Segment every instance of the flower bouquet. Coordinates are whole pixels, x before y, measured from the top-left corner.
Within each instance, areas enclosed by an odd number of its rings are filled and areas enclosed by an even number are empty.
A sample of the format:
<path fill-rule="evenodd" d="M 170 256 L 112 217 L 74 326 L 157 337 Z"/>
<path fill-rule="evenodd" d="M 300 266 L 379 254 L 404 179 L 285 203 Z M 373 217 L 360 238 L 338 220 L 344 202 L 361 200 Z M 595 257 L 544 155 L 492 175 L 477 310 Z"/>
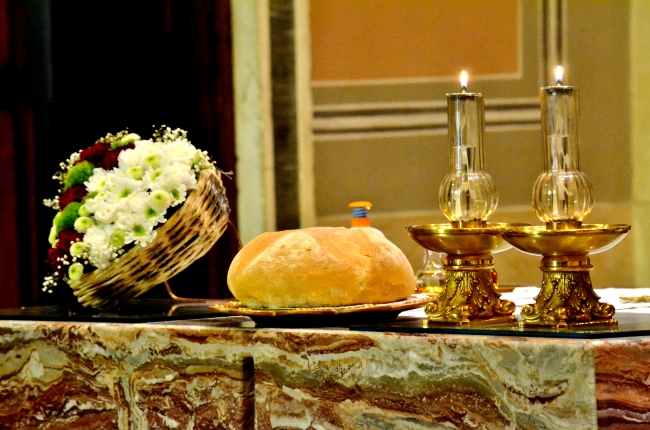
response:
<path fill-rule="evenodd" d="M 221 178 L 221 171 L 216 168 L 206 152 L 197 150 L 188 140 L 184 130 L 162 127 L 150 140 L 142 140 L 138 135 L 124 131 L 100 139 L 92 146 L 74 154 L 61 165 L 62 170 L 53 177 L 61 183 L 60 195 L 44 203 L 57 211 L 49 237 L 51 246 L 46 261 L 53 272 L 45 278 L 44 290 L 49 291 L 62 280 L 68 283 L 82 305 L 101 309 L 114 307 L 143 293 L 177 274 L 209 250 L 227 227 L 229 208 Z"/>

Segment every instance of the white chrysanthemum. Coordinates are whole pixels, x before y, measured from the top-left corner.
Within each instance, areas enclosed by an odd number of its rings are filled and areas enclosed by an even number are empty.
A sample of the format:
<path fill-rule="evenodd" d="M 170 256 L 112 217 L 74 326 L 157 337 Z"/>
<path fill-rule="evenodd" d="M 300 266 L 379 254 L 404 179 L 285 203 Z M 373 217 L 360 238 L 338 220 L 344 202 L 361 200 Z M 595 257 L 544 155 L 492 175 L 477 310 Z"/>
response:
<path fill-rule="evenodd" d="M 147 201 L 150 194 L 147 190 L 139 190 L 134 192 L 123 198 L 118 199 L 115 203 L 118 211 L 122 213 L 134 213 L 143 211 L 144 206 L 147 204 Z"/>
<path fill-rule="evenodd" d="M 175 163 L 181 163 L 187 165 L 191 165 L 197 152 L 197 150 L 190 142 L 185 139 L 177 139 L 177 140 L 167 143 L 164 153 L 165 153 L 165 158 L 171 160 Z"/>
<path fill-rule="evenodd" d="M 135 143 L 135 148 L 129 150 L 124 152 L 124 157 L 121 153 L 118 159 L 120 169 L 124 170 L 123 165 L 125 166 L 131 167 L 136 165 L 144 168 L 151 167 L 151 160 L 147 159 L 153 155 L 158 156 L 164 151 L 164 148 L 160 142 L 153 142 L 149 140 L 143 140 Z"/>
<path fill-rule="evenodd" d="M 89 192 L 100 192 L 105 190 L 109 188 L 111 184 L 108 176 L 108 172 L 103 169 L 99 168 L 95 168 L 93 171 L 93 175 L 84 184 Z"/>
<path fill-rule="evenodd" d="M 156 189 L 161 188 L 155 183 L 160 179 L 158 179 L 165 171 L 165 169 L 160 168 L 156 169 L 151 169 L 146 171 L 144 176 L 142 179 L 143 183 L 145 183 L 147 188 L 152 189 Z"/>
<path fill-rule="evenodd" d="M 121 170 L 116 170 L 115 172 L 109 175 L 109 179 L 112 184 L 111 191 L 113 193 L 120 199 L 126 198 L 133 193 L 147 190 L 142 182 L 126 175 Z"/>
<path fill-rule="evenodd" d="M 168 220 L 165 216 L 167 211 L 165 210 L 159 211 L 148 205 L 144 213 L 147 220 L 148 225 L 150 225 L 154 228 L 161 224 L 165 223 Z"/>
<path fill-rule="evenodd" d="M 113 206 L 117 201 L 117 197 L 114 193 L 106 191 L 102 191 L 95 196 L 86 200 L 84 204 L 84 211 L 90 214 L 95 214 L 102 209 L 105 210 L 110 209 L 106 206 Z"/>
<path fill-rule="evenodd" d="M 135 144 L 135 148 L 121 152 L 118 157 L 118 169 L 125 172 L 134 167 L 144 168 L 146 158 L 153 153 L 153 143 L 148 140 L 143 140 L 133 143 Z"/>
<path fill-rule="evenodd" d="M 172 201 L 172 197 L 170 193 L 164 190 L 160 189 L 158 190 L 153 190 L 150 195 L 148 199 L 148 203 L 152 209 L 158 212 L 166 211 L 171 205 Z"/>
<path fill-rule="evenodd" d="M 116 219 L 114 223 L 117 228 L 124 231 L 130 230 L 135 224 L 139 224 L 145 222 L 144 215 L 145 206 L 147 205 L 148 192 L 138 192 L 120 200 L 116 205 Z"/>
<path fill-rule="evenodd" d="M 172 189 L 170 193 L 172 197 L 172 202 L 171 206 L 173 207 L 177 206 L 181 204 L 185 201 L 187 196 L 187 192 L 184 185 L 180 184 L 179 188 L 173 189 Z"/>
<path fill-rule="evenodd" d="M 188 169 L 189 166 L 177 164 L 175 164 L 167 169 L 166 170 L 170 175 L 174 175 L 178 181 L 179 181 L 184 185 L 186 190 L 192 190 L 198 188 L 198 182 L 196 177 L 196 173 L 190 168 Z"/>
<path fill-rule="evenodd" d="M 110 239 L 112 232 L 115 229 L 111 226 L 92 226 L 86 233 L 83 240 L 84 248 L 88 250 L 88 261 L 94 266 L 100 269 L 106 268 L 114 258 L 113 255 L 115 251 Z"/>
<path fill-rule="evenodd" d="M 151 154 L 161 154 L 159 153 L 165 149 L 164 144 L 160 142 L 148 140 L 148 141 L 143 142 L 141 148 L 140 146 L 140 150 L 145 150 L 149 152 Z"/>
<path fill-rule="evenodd" d="M 131 230 L 125 232 L 125 243 L 135 243 L 140 245 L 144 247 L 152 241 L 156 237 L 157 233 L 156 231 L 146 227 L 146 225 L 140 224 L 135 224 Z"/>
<path fill-rule="evenodd" d="M 117 207 L 113 204 L 104 204 L 102 205 L 98 205 L 97 209 L 94 212 L 94 217 L 99 221 L 104 224 L 112 224 L 116 219 L 118 214 L 117 211 Z"/>
<path fill-rule="evenodd" d="M 115 227 L 121 231 L 127 232 L 139 225 L 145 227 L 143 228 L 152 229 L 147 227 L 148 221 L 144 214 L 145 213 L 121 213 L 119 217 L 115 220 Z"/>
<path fill-rule="evenodd" d="M 198 186 L 195 173 L 184 166 L 177 164 L 175 164 L 168 167 L 154 178 L 152 176 L 151 185 L 151 189 L 161 189 L 171 193 L 175 190 L 181 193 L 191 190 L 196 189 Z"/>
<path fill-rule="evenodd" d="M 110 224 L 114 222 L 117 215 L 117 207 L 116 203 L 118 199 L 114 193 L 110 192 L 101 192 L 96 196 L 86 201 L 84 207 L 85 211 L 94 216 L 99 222 L 106 224 Z"/>

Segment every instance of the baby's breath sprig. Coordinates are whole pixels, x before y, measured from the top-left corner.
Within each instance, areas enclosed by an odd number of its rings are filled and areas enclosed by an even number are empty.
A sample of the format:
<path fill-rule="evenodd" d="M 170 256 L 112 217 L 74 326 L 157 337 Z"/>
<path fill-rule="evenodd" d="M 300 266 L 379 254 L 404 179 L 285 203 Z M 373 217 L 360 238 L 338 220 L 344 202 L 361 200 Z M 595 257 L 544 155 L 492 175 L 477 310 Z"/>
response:
<path fill-rule="evenodd" d="M 67 273 L 67 268 L 70 264 L 69 258 L 66 254 L 62 256 L 57 258 L 57 264 L 56 269 L 51 275 L 45 276 L 42 291 L 52 293 L 54 288 L 58 283 L 62 273 Z"/>
<path fill-rule="evenodd" d="M 59 279 L 58 274 L 55 274 L 51 275 L 45 276 L 44 280 L 43 285 L 42 291 L 45 292 L 49 293 L 53 293 L 53 288 L 57 286 L 58 282 Z"/>
<path fill-rule="evenodd" d="M 51 199 L 44 199 L 43 202 L 44 206 L 51 208 L 58 211 L 60 209 L 59 202 L 59 197 L 58 195 Z"/>
<path fill-rule="evenodd" d="M 167 142 L 174 141 L 180 139 L 187 140 L 187 131 L 179 128 L 173 129 L 165 125 L 163 125 L 156 130 L 154 125 L 153 140 L 159 142 Z"/>
<path fill-rule="evenodd" d="M 109 133 L 104 137 L 98 139 L 97 142 L 103 143 L 107 143 L 111 144 L 117 141 L 121 141 L 122 139 L 123 138 L 129 134 L 128 130 L 121 130 L 115 134 Z"/>
<path fill-rule="evenodd" d="M 197 152 L 193 161 L 193 165 L 192 167 L 195 172 L 198 175 L 201 171 L 209 169 L 216 165 L 215 161 L 211 160 L 207 152 L 208 151 L 197 151 Z"/>

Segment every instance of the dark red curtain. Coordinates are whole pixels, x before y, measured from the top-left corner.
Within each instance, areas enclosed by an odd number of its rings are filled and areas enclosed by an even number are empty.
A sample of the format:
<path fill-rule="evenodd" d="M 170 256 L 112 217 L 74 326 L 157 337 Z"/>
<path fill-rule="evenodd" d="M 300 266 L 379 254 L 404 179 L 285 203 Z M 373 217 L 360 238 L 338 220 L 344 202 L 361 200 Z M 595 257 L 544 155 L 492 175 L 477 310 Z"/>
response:
<path fill-rule="evenodd" d="M 32 101 L 30 89 L 30 70 L 27 45 L 28 17 L 27 2 L 0 0 L 0 203 L 0 306 L 8 307 L 34 303 L 38 295 L 39 285 L 36 249 L 37 237 L 36 233 L 34 147 Z"/>
<path fill-rule="evenodd" d="M 51 295 L 40 292 L 40 284 L 46 270 L 42 262 L 48 247 L 47 237 L 54 212 L 41 204 L 42 199 L 54 197 L 57 184 L 50 178 L 70 153 L 90 145 L 100 136 L 126 128 L 145 137 L 150 136 L 154 126 L 164 124 L 189 130 L 189 138 L 196 146 L 209 152 L 223 171 L 235 170 L 230 12 L 228 0 L 156 0 L 96 2 L 69 0 L 64 2 L 9 0 L 0 0 L 0 189 L 2 205 L 0 212 L 0 307 L 70 302 L 75 300 L 66 286 Z M 210 253 L 171 282 L 176 294 L 197 297 L 225 297 L 229 295 L 225 281 L 228 266 L 236 250 L 235 237 L 227 233 Z M 234 180 L 224 179 L 232 211 L 231 219 L 236 220 L 236 192 Z"/>

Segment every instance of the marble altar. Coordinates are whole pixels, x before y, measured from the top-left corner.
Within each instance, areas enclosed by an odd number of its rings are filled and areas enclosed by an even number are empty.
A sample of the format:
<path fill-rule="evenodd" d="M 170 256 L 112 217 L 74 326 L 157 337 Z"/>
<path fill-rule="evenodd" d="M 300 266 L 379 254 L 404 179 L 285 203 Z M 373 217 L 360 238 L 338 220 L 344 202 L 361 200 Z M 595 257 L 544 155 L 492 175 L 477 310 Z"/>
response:
<path fill-rule="evenodd" d="M 0 428 L 213 429 L 413 429 L 436 428 L 479 429 L 596 429 L 650 428 L 650 337 L 597 340 L 367 332 L 344 329 L 256 329 L 244 316 L 187 321 L 131 324 L 21 321 L 0 321 Z"/>

